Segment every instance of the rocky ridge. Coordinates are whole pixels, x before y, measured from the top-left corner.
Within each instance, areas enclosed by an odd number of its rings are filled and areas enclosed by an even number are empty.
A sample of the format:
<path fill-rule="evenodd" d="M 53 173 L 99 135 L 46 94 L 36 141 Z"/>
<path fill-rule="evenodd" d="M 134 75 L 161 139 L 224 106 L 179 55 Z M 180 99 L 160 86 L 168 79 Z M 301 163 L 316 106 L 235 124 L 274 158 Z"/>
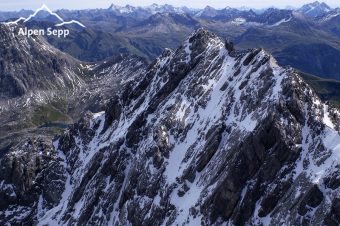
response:
<path fill-rule="evenodd" d="M 103 110 L 113 91 L 119 88 L 121 80 L 134 79 L 133 75 L 146 69 L 146 63 L 143 58 L 121 54 L 104 62 L 92 63 L 81 62 L 54 48 L 41 36 L 34 36 L 30 38 L 13 33 L 10 26 L 0 24 L 0 31 L 1 40 L 0 65 L 0 156 L 12 147 L 26 142 L 26 138 L 42 134 L 49 134 L 47 127 L 62 126 L 80 118 L 82 114 L 88 110 L 95 112 Z M 52 136 L 56 133 L 52 131 Z"/>
<path fill-rule="evenodd" d="M 27 222 L 40 225 L 176 225 L 217 225 L 226 224 L 239 225 L 250 224 L 277 225 L 283 222 L 289 225 L 323 224 L 328 225 L 339 225 L 340 149 L 339 112 L 320 101 L 314 92 L 293 69 L 281 68 L 270 55 L 261 49 L 253 49 L 246 52 L 236 52 L 229 42 L 225 42 L 212 33 L 200 29 L 194 33 L 175 52 L 168 49 L 144 71 L 140 71 L 134 79 L 121 83 L 121 89 L 106 106 L 105 111 L 94 114 L 89 113 L 77 123 L 71 126 L 53 142 L 53 147 L 46 147 L 39 141 L 28 143 L 5 155 L 0 161 L 0 204 L 0 218 L 5 223 Z M 36 175 L 25 175 L 26 170 L 32 166 Z M 41 157 L 27 158 L 27 151 Z M 7 175 L 18 175 L 19 182 Z"/>

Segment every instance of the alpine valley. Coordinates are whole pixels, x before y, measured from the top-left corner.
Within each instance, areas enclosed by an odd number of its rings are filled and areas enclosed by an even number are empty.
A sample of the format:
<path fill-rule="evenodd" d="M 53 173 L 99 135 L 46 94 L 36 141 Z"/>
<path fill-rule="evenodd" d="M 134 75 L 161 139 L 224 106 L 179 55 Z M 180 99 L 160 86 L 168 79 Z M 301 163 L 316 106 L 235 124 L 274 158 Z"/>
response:
<path fill-rule="evenodd" d="M 61 27 L 70 29 L 70 37 L 60 40 L 38 35 L 30 37 L 16 34 L 13 28 L 22 26 L 46 28 L 56 21 L 55 14 L 40 15 L 24 24 L 11 22 L 13 18 L 30 17 L 34 12 L 28 11 L 0 13 L 0 17 L 8 22 L 0 24 L 0 225 L 110 225 L 125 226 L 156 225 L 340 225 L 340 113 L 337 107 L 339 95 L 339 71 L 339 36 L 337 28 L 338 12 L 325 4 L 316 2 L 295 10 L 268 9 L 262 12 L 227 8 L 220 11 L 208 6 L 203 10 L 154 5 L 147 7 L 120 7 L 113 5 L 108 9 L 71 11 L 67 10 L 56 11 L 66 20 L 80 19 L 73 24 Z"/>

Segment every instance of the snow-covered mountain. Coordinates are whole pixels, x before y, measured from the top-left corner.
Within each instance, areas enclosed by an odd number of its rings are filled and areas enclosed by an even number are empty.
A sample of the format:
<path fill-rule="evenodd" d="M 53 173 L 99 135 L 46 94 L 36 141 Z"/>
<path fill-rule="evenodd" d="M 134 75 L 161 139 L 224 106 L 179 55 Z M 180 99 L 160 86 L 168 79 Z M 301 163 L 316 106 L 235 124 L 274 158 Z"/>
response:
<path fill-rule="evenodd" d="M 176 13 L 181 14 L 185 13 L 192 14 L 197 11 L 197 9 L 193 9 L 186 7 L 175 7 L 171 5 L 167 4 L 161 5 L 153 3 L 152 5 L 143 7 L 127 5 L 123 6 L 113 4 L 109 7 L 109 11 L 110 9 L 118 15 L 146 15 L 150 16 L 159 13 Z"/>
<path fill-rule="evenodd" d="M 331 7 L 326 4 L 327 3 L 321 2 L 315 1 L 315 2 L 308 4 L 305 5 L 301 7 L 298 11 L 302 13 L 307 16 L 314 17 L 318 17 L 323 15 L 331 11 Z"/>
<path fill-rule="evenodd" d="M 340 157 L 339 112 L 322 102 L 294 70 L 281 68 L 270 55 L 261 49 L 253 49 L 246 52 L 236 52 L 232 44 L 203 29 L 195 31 L 175 52 L 168 49 L 144 71 L 135 72 L 130 80 L 120 82 L 120 91 L 113 96 L 105 111 L 94 114 L 90 113 L 51 143 L 42 143 L 37 140 L 25 144 L 3 157 L 0 163 L 0 223 L 16 224 L 24 222 L 29 224 L 48 225 L 243 225 L 278 225 L 283 222 L 288 225 L 339 225 Z"/>
<path fill-rule="evenodd" d="M 149 6 L 145 7 L 140 7 L 128 5 L 122 6 L 112 4 L 108 9 L 114 12 L 118 15 L 124 16 L 138 16 L 139 18 L 143 18 L 159 13 L 163 14 L 166 13 L 172 13 L 181 14 L 185 13 L 197 18 L 219 20 L 230 20 L 241 17 L 247 20 L 252 21 L 256 21 L 263 16 L 263 14 L 273 13 L 275 10 L 276 17 L 281 15 L 283 13 L 288 13 L 293 11 L 301 13 L 306 16 L 314 18 L 322 16 L 330 12 L 333 9 L 325 3 L 316 2 L 311 3 L 307 4 L 298 9 L 288 7 L 285 9 L 271 8 L 267 8 L 260 11 L 253 9 L 244 7 L 238 8 L 227 7 L 219 9 L 212 7 L 208 5 L 202 9 L 195 9 L 184 7 L 176 7 L 167 4 L 163 5 L 153 4 Z"/>

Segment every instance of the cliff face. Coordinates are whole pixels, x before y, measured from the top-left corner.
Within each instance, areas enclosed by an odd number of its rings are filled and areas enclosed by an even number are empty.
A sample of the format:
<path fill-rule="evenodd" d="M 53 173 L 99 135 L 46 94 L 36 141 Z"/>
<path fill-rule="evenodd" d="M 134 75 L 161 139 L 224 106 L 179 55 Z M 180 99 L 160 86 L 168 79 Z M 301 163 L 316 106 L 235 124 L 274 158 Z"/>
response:
<path fill-rule="evenodd" d="M 44 39 L 38 36 L 30 38 L 20 35 L 15 35 L 7 25 L 1 24 L 0 29 L 0 98 L 11 98 L 21 96 L 31 91 L 38 90 L 44 90 L 59 89 L 63 87 L 70 89 L 81 86 L 83 82 L 78 73 L 77 74 L 75 69 L 79 66 L 79 62 L 67 55 L 50 46 Z"/>
<path fill-rule="evenodd" d="M 60 128 L 63 128 L 73 121 L 77 121 L 88 110 L 95 112 L 102 111 L 114 92 L 119 88 L 121 81 L 131 79 L 146 69 L 146 63 L 142 58 L 134 56 L 118 55 L 104 62 L 93 63 L 81 62 L 54 48 L 45 41 L 46 36 L 33 36 L 29 38 L 11 31 L 9 26 L 0 24 L 0 158 L 9 151 L 13 150 L 29 141 L 33 142 L 38 137 L 48 143 Z"/>
<path fill-rule="evenodd" d="M 283 222 L 294 225 L 311 224 L 337 225 L 340 221 L 339 217 L 340 156 L 339 113 L 320 101 L 311 88 L 291 69 L 284 69 L 278 66 L 273 58 L 262 49 L 254 49 L 244 53 L 235 52 L 233 48 L 213 34 L 201 29 L 191 35 L 176 52 L 167 49 L 146 71 L 139 71 L 132 79 L 121 82 L 119 91 L 106 106 L 106 110 L 96 114 L 87 114 L 53 142 L 53 147 L 48 147 L 38 141 L 27 143 L 1 158 L 0 186 L 0 218 L 4 222 L 14 223 L 23 222 L 54 225 L 193 225 L 250 224 L 277 225 Z"/>

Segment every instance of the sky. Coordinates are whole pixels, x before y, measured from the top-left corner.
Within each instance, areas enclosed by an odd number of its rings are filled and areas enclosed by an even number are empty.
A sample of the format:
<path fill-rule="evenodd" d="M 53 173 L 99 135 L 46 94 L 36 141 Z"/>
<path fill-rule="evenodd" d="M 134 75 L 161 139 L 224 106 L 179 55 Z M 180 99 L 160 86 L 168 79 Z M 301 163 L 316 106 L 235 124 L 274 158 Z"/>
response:
<path fill-rule="evenodd" d="M 245 6 L 251 8 L 255 8 L 259 9 L 274 6 L 280 8 L 284 8 L 287 6 L 291 6 L 298 7 L 304 4 L 312 2 L 313 0 L 242 0 L 184 0 L 142 0 L 144 1 L 136 0 L 0 0 L 0 11 L 11 11 L 23 9 L 35 9 L 39 8 L 42 4 L 46 4 L 50 8 L 54 10 L 63 8 L 70 9 L 102 8 L 108 8 L 111 3 L 119 5 L 124 5 L 128 4 L 136 6 L 142 6 L 151 5 L 152 3 L 163 4 L 170 4 L 176 6 L 187 6 L 193 8 L 203 8 L 207 5 L 217 8 L 223 8 L 227 6 L 234 7 L 240 7 Z M 340 7 L 340 0 L 325 0 L 324 2 L 333 7 Z"/>

